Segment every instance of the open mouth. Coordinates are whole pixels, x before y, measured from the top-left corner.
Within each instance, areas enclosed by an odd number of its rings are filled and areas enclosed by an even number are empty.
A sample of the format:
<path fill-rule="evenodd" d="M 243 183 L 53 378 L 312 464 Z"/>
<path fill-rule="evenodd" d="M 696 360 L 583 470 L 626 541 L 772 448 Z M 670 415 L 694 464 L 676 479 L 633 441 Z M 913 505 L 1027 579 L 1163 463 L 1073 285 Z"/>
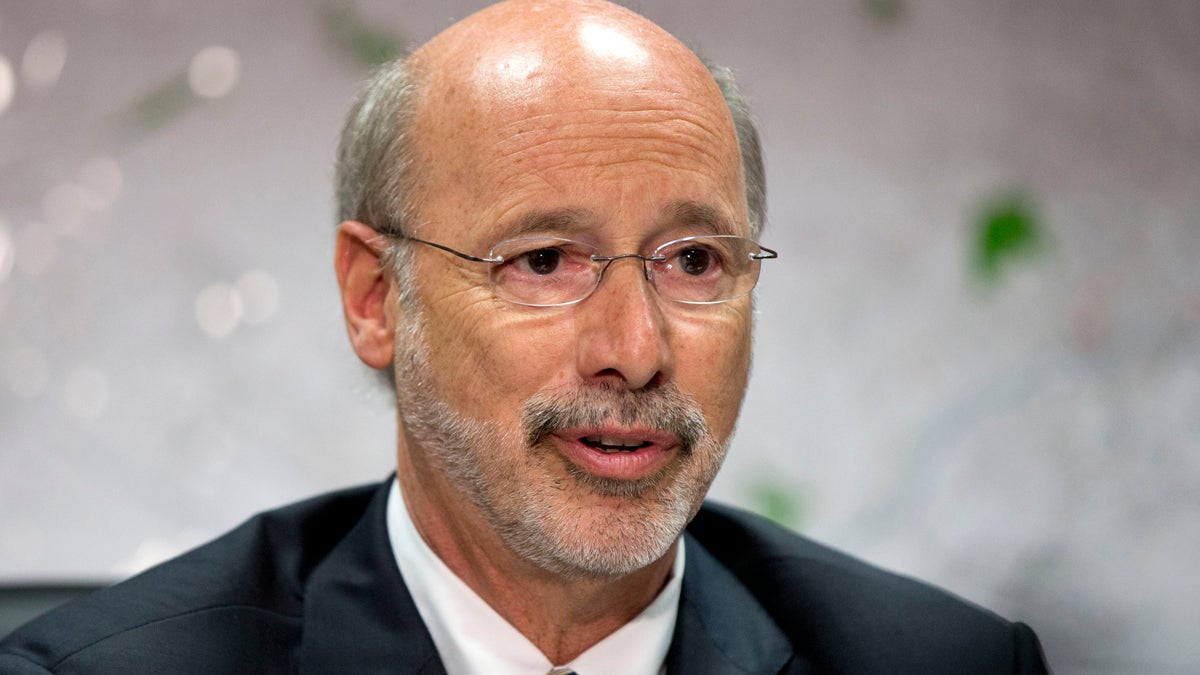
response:
<path fill-rule="evenodd" d="M 685 453 L 678 438 L 669 432 L 647 427 L 625 427 L 615 424 L 562 429 L 548 436 L 567 461 L 583 472 L 601 478 L 638 481 L 659 474 L 676 458 Z"/>
<path fill-rule="evenodd" d="M 587 436 L 580 439 L 582 443 L 601 452 L 608 453 L 624 453 L 633 452 L 639 449 L 652 445 L 650 441 L 635 439 L 626 439 L 602 436 Z"/>

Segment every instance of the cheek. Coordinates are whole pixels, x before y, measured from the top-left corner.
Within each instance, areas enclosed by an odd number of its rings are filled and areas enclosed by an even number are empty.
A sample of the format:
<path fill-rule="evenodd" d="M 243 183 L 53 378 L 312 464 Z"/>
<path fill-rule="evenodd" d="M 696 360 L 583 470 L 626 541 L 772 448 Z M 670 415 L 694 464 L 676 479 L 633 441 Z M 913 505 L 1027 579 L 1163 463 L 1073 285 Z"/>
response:
<path fill-rule="evenodd" d="M 573 356 L 570 323 L 547 313 L 531 314 L 495 302 L 489 299 L 456 314 L 455 320 L 448 321 L 440 331 L 430 331 L 429 346 L 440 390 L 460 412 L 477 419 L 519 419 L 524 401 L 542 389 L 569 381 Z"/>
<path fill-rule="evenodd" d="M 749 373 L 751 348 L 751 334 L 748 318 L 738 313 L 732 313 L 718 321 L 711 320 L 701 323 L 683 323 L 678 330 L 674 351 L 676 363 L 676 381 L 681 391 L 696 398 L 715 433 L 722 437 L 728 436 L 736 423 Z"/>

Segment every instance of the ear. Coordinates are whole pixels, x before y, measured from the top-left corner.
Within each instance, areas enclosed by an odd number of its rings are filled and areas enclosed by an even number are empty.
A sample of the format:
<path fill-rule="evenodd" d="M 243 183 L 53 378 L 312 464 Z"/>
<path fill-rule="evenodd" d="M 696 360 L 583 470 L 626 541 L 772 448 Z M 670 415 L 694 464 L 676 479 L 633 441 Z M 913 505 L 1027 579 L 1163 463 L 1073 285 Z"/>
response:
<path fill-rule="evenodd" d="M 394 341 L 393 313 L 388 310 L 392 285 L 383 268 L 384 237 L 364 223 L 347 221 L 339 224 L 335 252 L 335 268 L 342 299 L 345 321 L 352 347 L 361 360 L 371 368 L 384 369 L 392 364 Z"/>

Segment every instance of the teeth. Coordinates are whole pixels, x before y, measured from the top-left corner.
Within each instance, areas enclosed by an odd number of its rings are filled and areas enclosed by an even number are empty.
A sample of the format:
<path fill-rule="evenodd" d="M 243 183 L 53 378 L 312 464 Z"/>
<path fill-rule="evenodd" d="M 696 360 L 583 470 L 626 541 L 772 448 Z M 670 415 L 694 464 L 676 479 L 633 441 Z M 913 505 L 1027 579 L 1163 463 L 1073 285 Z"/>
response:
<path fill-rule="evenodd" d="M 588 443 L 614 447 L 638 448 L 645 444 L 643 440 L 623 439 L 599 436 L 590 436 L 583 439 Z"/>

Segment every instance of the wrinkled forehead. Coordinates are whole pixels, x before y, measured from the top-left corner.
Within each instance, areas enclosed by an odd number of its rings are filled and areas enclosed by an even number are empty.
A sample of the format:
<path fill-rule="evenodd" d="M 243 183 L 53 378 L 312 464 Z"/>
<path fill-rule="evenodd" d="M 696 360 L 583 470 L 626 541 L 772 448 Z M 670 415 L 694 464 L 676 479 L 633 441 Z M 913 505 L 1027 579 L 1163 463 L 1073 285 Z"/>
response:
<path fill-rule="evenodd" d="M 517 1 L 496 6 L 467 19 L 434 38 L 411 57 L 410 67 L 419 86 L 413 125 L 419 173 L 436 182 L 439 190 L 468 183 L 478 185 L 505 178 L 484 173 L 489 169 L 511 173 L 523 167 L 534 170 L 585 156 L 598 167 L 617 163 L 636 154 L 695 151 L 692 170 L 712 173 L 714 181 L 740 191 L 741 165 L 734 128 L 720 91 L 704 64 L 690 50 L 660 28 L 632 12 L 606 3 Z"/>

